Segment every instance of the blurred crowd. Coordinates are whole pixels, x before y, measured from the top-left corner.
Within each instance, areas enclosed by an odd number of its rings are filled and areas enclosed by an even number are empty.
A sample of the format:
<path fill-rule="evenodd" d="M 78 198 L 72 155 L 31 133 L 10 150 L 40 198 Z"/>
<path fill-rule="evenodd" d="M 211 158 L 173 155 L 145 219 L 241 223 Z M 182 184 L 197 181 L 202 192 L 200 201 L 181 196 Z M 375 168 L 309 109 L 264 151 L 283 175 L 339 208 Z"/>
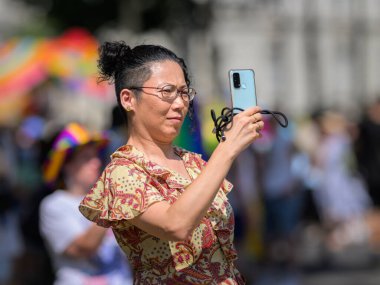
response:
<path fill-rule="evenodd" d="M 234 208 L 236 222 L 235 243 L 239 253 L 238 266 L 250 284 L 302 284 L 301 277 L 304 266 L 304 246 L 305 236 L 318 237 L 324 253 L 341 251 L 358 244 L 368 246 L 375 256 L 380 248 L 380 99 L 362 108 L 360 115 L 355 117 L 335 109 L 320 109 L 303 118 L 291 118 L 288 128 L 282 128 L 268 115 L 262 138 L 238 157 L 228 177 L 235 187 L 229 197 Z M 45 131 L 49 123 L 42 110 L 34 110 L 18 126 L 0 128 L 0 284 L 52 284 L 55 274 L 45 241 L 41 236 L 39 225 L 39 209 L 42 199 L 54 191 L 43 183 L 41 168 L 52 142 L 53 133 L 60 130 L 58 126 L 53 130 Z M 105 152 L 102 163 L 107 163 L 109 154 L 125 142 L 125 129 L 116 108 L 109 120 L 107 132 L 111 142 Z"/>
<path fill-rule="evenodd" d="M 240 265 L 252 284 L 302 284 L 302 275 L 308 267 L 327 267 L 333 254 L 360 246 L 367 248 L 372 260 L 378 255 L 380 242 L 379 230 L 380 220 L 379 210 L 380 128 L 380 98 L 364 107 L 357 116 L 331 108 L 315 110 L 309 117 L 298 120 L 292 120 L 287 129 L 282 128 L 272 119 L 268 118 L 263 134 L 263 138 L 255 143 L 238 158 L 230 178 L 236 186 L 232 199 L 237 217 L 237 231 L 236 241 L 241 253 Z M 310 259 L 308 252 L 312 246 L 319 253 Z"/>
<path fill-rule="evenodd" d="M 332 267 L 331 256 L 344 252 L 354 256 L 353 247 L 365 247 L 371 256 L 371 262 L 378 259 L 380 266 L 380 98 L 368 101 L 380 88 L 378 79 L 379 39 L 380 2 L 374 0 L 356 1 L 304 1 L 300 0 L 248 1 L 167 0 L 163 1 L 88 1 L 22 1 L 0 0 L 0 36 L 2 41 L 0 59 L 0 285 L 51 284 L 57 279 L 56 267 L 48 245 L 47 236 L 40 227 L 42 201 L 57 192 L 44 182 L 42 168 L 56 135 L 69 123 L 78 122 L 90 130 L 105 130 L 110 141 L 101 158 L 103 166 L 108 162 L 110 153 L 125 142 L 126 132 L 122 118 L 116 108 L 111 112 L 114 97 L 111 86 L 97 84 L 95 77 L 98 39 L 121 38 L 130 43 L 155 41 L 173 48 L 191 60 L 190 68 L 198 78 L 195 87 L 207 95 L 199 103 L 209 104 L 207 108 L 224 107 L 224 102 L 212 102 L 229 96 L 222 86 L 225 71 L 232 66 L 254 66 L 266 101 L 284 103 L 277 110 L 313 108 L 319 102 L 349 107 L 359 101 L 367 103 L 350 111 L 337 108 L 321 108 L 301 117 L 289 117 L 289 125 L 285 130 L 268 116 L 262 138 L 240 155 L 227 177 L 235 186 L 229 197 L 235 213 L 235 243 L 239 253 L 238 266 L 250 285 L 299 285 L 309 269 Z M 203 146 L 188 143 L 191 134 L 185 130 L 176 142 L 192 151 L 207 150 L 203 154 L 206 159 L 217 142 L 210 130 L 203 131 Z M 210 127 L 209 110 L 199 105 L 198 119 L 204 129 Z M 73 230 L 61 226 L 66 236 Z"/>

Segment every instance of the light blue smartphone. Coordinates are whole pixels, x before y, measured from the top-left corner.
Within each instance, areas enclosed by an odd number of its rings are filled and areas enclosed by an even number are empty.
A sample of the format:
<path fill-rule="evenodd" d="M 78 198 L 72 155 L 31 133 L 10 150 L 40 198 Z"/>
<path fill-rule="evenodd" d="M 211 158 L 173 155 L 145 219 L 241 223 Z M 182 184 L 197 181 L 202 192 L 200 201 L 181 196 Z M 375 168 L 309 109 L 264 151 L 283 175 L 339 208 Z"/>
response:
<path fill-rule="evenodd" d="M 256 106 L 257 102 L 255 84 L 255 72 L 251 69 L 230 69 L 229 72 L 229 78 L 230 88 L 232 103 L 232 108 L 240 108 L 244 110 L 250 107 Z"/>

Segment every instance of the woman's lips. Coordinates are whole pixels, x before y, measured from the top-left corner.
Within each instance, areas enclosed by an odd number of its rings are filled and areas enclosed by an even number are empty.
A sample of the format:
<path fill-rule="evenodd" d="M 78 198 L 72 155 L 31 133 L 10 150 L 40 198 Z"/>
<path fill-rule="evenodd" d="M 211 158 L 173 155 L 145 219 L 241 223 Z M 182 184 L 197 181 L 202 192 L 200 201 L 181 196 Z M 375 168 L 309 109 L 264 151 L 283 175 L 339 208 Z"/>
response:
<path fill-rule="evenodd" d="M 182 117 L 169 117 L 168 120 L 175 122 L 182 122 Z"/>

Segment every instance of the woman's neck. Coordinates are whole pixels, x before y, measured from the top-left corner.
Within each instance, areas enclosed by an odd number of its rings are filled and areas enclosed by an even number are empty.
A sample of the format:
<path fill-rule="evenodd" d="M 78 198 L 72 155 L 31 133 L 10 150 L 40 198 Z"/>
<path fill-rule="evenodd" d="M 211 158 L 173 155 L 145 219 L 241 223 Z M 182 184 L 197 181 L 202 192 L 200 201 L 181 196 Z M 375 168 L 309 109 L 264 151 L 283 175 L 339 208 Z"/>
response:
<path fill-rule="evenodd" d="M 175 171 L 184 177 L 191 180 L 190 176 L 186 169 L 185 165 L 180 156 L 175 153 L 172 143 L 166 143 L 156 142 L 152 140 L 142 138 L 141 136 L 137 137 L 130 136 L 127 143 L 135 147 L 139 150 L 143 152 L 146 159 L 159 165 Z"/>
<path fill-rule="evenodd" d="M 128 140 L 127 144 L 132 145 L 144 153 L 147 158 L 152 161 L 158 162 L 162 162 L 162 160 L 175 159 L 176 155 L 174 151 L 172 143 L 167 143 L 157 142 L 151 139 L 141 138 L 143 137 L 130 136 Z"/>

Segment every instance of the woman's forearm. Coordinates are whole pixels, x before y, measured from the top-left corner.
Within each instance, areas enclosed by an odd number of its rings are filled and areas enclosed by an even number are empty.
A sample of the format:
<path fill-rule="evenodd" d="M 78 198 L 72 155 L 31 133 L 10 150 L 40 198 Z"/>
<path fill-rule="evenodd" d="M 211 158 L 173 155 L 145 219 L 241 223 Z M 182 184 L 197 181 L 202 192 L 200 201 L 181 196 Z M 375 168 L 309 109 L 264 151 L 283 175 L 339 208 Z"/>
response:
<path fill-rule="evenodd" d="M 171 230 L 177 234 L 181 240 L 182 239 L 186 238 L 199 223 L 204 216 L 207 210 L 210 206 L 216 195 L 234 160 L 234 154 L 227 150 L 224 145 L 220 144 L 215 150 L 208 162 L 207 166 L 203 169 L 200 175 L 189 185 L 176 202 L 167 209 L 167 214 L 171 221 Z"/>

